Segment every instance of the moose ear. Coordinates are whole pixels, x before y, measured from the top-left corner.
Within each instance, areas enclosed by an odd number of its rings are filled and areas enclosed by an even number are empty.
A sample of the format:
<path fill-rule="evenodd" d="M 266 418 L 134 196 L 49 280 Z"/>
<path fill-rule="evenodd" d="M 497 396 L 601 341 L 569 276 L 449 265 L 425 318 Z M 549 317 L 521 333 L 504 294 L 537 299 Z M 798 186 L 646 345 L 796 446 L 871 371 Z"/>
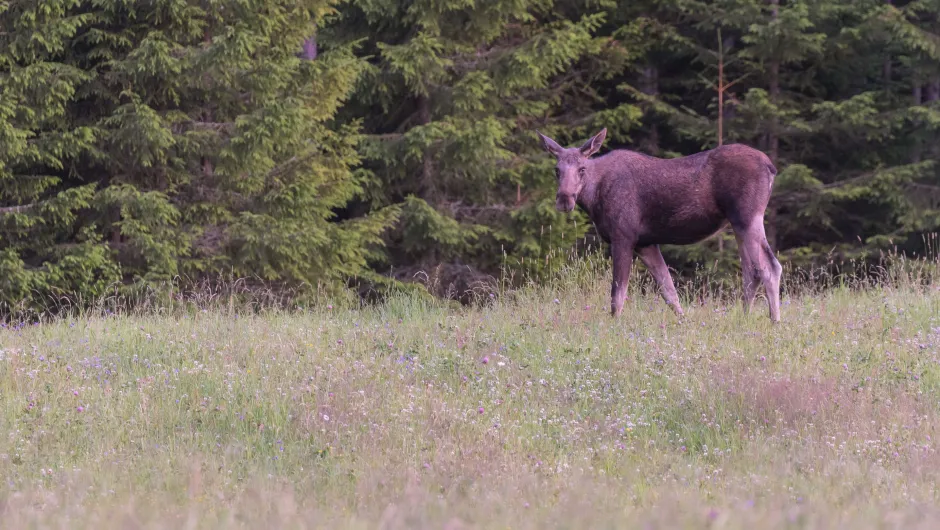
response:
<path fill-rule="evenodd" d="M 541 144 L 544 149 L 556 157 L 562 152 L 563 148 L 556 142 L 550 138 L 544 135 L 538 131 L 536 131 L 540 139 Z"/>
<path fill-rule="evenodd" d="M 607 133 L 607 129 L 604 128 L 584 144 L 580 149 L 583 156 L 588 157 L 599 151 L 603 143 Z"/>

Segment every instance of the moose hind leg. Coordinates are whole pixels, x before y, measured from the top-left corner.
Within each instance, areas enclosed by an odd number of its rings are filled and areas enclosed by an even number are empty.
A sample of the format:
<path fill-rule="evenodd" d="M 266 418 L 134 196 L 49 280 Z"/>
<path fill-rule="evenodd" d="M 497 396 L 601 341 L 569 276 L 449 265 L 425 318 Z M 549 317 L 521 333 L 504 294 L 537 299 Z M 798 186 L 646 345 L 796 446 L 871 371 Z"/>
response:
<path fill-rule="evenodd" d="M 738 246 L 741 263 L 742 281 L 742 302 L 745 313 L 749 313 L 751 311 L 757 288 L 760 281 L 760 275 L 755 265 L 747 251 L 746 238 L 736 230 L 735 234 Z"/>
<path fill-rule="evenodd" d="M 764 285 L 769 308 L 770 317 L 772 321 L 776 322 L 780 321 L 779 310 L 779 293 L 782 268 L 774 255 L 766 238 L 762 218 L 758 218 L 748 226 L 739 228 L 735 227 L 736 236 L 740 249 L 744 287 L 744 299 L 745 309 L 749 310 L 753 302 L 758 282 Z"/>
<path fill-rule="evenodd" d="M 680 316 L 684 314 L 680 304 L 677 292 L 667 266 L 665 263 L 660 250 L 658 246 L 654 245 L 641 248 L 637 250 L 639 256 L 654 278 L 660 290 L 661 295 L 667 304 Z"/>
<path fill-rule="evenodd" d="M 769 307 L 771 321 L 780 322 L 780 286 L 782 274 L 782 267 L 776 257 L 765 236 L 761 241 L 761 250 L 769 269 L 767 278 L 762 280 L 764 284 Z"/>

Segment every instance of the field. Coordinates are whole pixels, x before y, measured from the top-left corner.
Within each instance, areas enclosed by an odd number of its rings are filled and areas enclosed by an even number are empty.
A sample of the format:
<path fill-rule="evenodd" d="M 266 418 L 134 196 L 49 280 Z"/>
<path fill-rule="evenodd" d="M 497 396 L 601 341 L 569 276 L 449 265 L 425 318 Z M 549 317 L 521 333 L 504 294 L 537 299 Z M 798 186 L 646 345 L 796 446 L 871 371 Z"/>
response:
<path fill-rule="evenodd" d="M 754 314 L 745 315 L 734 301 L 714 296 L 686 297 L 686 318 L 681 322 L 646 287 L 636 286 L 619 322 L 607 316 L 607 279 L 600 274 L 500 298 L 480 308 L 459 308 L 402 297 L 363 311 L 320 306 L 309 310 L 240 312 L 219 304 L 205 309 L 96 313 L 0 329 L 0 528 L 441 528 L 936 528 L 940 523 L 938 491 L 940 404 L 940 294 L 935 283 L 893 282 L 877 287 L 812 290 L 784 296 L 782 325 L 771 326 L 761 297 Z"/>

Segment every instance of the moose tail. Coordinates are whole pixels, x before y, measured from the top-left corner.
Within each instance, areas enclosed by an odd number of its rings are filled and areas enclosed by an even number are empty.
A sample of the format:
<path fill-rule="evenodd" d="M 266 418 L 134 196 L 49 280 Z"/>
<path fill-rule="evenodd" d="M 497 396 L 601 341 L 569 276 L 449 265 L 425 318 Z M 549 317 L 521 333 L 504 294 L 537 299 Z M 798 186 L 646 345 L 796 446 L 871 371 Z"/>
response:
<path fill-rule="evenodd" d="M 769 178 L 768 187 L 772 190 L 773 185 L 775 178 L 777 174 L 777 170 L 774 164 L 768 159 L 765 161 L 765 166 L 769 173 Z"/>

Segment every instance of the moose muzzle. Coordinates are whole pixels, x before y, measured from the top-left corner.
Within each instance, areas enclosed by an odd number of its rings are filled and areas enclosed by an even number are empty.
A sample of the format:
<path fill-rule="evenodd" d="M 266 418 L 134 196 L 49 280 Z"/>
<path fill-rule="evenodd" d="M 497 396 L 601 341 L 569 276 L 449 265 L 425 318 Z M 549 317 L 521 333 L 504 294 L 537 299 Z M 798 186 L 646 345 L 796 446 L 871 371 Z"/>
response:
<path fill-rule="evenodd" d="M 558 193 L 556 196 L 556 209 L 562 212 L 570 212 L 574 210 L 576 203 L 576 199 L 574 195 L 568 194 Z"/>

